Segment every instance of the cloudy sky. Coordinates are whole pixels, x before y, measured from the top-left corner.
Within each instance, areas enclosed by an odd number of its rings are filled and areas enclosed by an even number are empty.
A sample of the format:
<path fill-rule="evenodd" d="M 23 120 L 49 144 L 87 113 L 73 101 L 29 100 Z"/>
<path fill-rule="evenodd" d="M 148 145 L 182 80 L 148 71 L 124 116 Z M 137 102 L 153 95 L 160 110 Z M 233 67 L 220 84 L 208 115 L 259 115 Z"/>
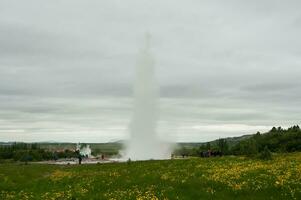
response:
<path fill-rule="evenodd" d="M 132 85 L 134 77 L 134 69 L 139 49 L 142 44 L 145 32 L 150 32 L 152 36 L 152 51 L 156 60 L 156 76 L 160 91 L 160 119 L 158 123 L 158 134 L 162 137 L 169 135 L 176 141 L 206 141 L 222 137 L 235 136 L 268 130 L 273 126 L 288 126 L 300 123 L 301 115 L 301 11 L 301 2 L 297 0 L 252 0 L 207 1 L 193 0 L 182 1 L 168 0 L 124 0 L 50 0 L 46 1 L 34 0 L 19 1 L 15 0 L 0 0 L 0 141 L 39 141 L 104 142 L 128 138 L 128 127 L 132 114 Z"/>

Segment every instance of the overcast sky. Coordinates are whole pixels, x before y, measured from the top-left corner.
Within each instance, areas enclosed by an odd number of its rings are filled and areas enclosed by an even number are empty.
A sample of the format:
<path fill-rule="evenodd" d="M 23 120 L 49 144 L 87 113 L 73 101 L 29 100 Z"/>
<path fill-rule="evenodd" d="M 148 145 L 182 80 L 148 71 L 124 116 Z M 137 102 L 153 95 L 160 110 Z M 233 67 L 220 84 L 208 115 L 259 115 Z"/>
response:
<path fill-rule="evenodd" d="M 50 0 L 46 1 L 34 0 L 19 1 L 15 0 L 0 0 L 0 141 L 40 141 L 103 142 L 126 139 L 128 135 L 128 126 L 132 113 L 132 86 L 138 51 L 143 42 L 145 32 L 152 33 L 152 51 L 156 60 L 156 75 L 160 91 L 160 119 L 158 123 L 158 134 L 162 137 L 169 135 L 176 141 L 206 141 L 222 137 L 243 135 L 268 130 L 273 126 L 288 126 L 300 123 L 301 115 L 301 1 L 297 0 L 236 0 L 218 1 L 188 0 L 184 1 L 166 0 L 88 0 Z"/>

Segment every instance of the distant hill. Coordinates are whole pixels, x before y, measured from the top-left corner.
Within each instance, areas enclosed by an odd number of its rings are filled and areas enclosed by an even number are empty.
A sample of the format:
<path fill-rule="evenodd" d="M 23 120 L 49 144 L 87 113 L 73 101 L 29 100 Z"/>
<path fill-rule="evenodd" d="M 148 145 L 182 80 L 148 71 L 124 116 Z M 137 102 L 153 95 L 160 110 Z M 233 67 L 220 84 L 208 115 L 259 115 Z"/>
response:
<path fill-rule="evenodd" d="M 231 137 L 223 138 L 221 139 L 225 139 L 229 146 L 230 147 L 231 147 L 239 143 L 240 141 L 245 140 L 250 138 L 255 134 L 247 134 L 249 135 L 245 135 L 236 137 Z M 217 145 L 219 139 L 216 140 L 209 142 L 213 145 Z"/>
<path fill-rule="evenodd" d="M 127 141 L 123 140 L 113 140 L 106 143 L 84 143 L 84 142 L 81 144 L 89 144 L 92 149 L 103 149 L 107 151 L 118 151 L 122 148 L 123 144 Z M 43 141 L 41 142 L 36 142 L 41 148 L 53 150 L 65 148 L 64 149 L 74 149 L 77 143 L 67 142 L 47 141 Z M 202 145 L 206 145 L 208 142 L 180 142 L 181 143 L 177 143 L 177 147 L 180 148 L 184 147 L 185 148 L 191 149 L 192 148 L 196 148 Z M 251 135 L 242 135 L 244 136 L 223 138 L 224 139 L 228 142 L 229 146 L 233 146 L 237 144 L 237 143 L 241 141 L 249 138 L 253 136 Z M 14 142 L 0 142 L 0 146 L 9 145 L 16 143 Z M 218 138 L 217 140 L 209 141 L 210 145 L 216 145 L 218 141 Z"/>
<path fill-rule="evenodd" d="M 189 149 L 194 148 L 198 148 L 199 146 L 206 145 L 208 143 L 210 143 L 210 145 L 215 146 L 217 145 L 219 139 L 216 139 L 216 140 L 205 142 L 200 142 L 192 143 L 194 142 L 182 143 L 182 142 L 177 144 L 178 146 L 178 148 L 187 148 Z M 234 137 L 220 138 L 226 140 L 227 144 L 228 142 L 229 147 L 232 147 L 239 143 L 239 142 L 250 138 L 255 134 L 247 134 L 249 135 L 245 135 Z"/>

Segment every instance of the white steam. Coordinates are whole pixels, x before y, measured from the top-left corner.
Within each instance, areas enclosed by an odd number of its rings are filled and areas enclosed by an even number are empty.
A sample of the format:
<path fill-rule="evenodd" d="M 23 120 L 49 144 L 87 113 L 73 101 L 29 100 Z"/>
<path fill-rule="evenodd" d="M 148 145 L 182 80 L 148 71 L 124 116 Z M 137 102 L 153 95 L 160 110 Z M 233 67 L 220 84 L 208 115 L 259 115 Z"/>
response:
<path fill-rule="evenodd" d="M 144 47 L 140 51 L 138 60 L 136 68 L 136 79 L 134 87 L 134 111 L 132 121 L 130 125 L 130 139 L 128 142 L 126 152 L 126 157 L 135 160 L 160 159 L 165 159 L 170 158 L 171 153 L 169 144 L 160 140 L 159 139 L 156 133 L 157 120 L 158 116 L 158 88 L 155 81 L 154 72 L 154 59 L 150 52 L 150 36 L 146 34 L 146 39 Z"/>

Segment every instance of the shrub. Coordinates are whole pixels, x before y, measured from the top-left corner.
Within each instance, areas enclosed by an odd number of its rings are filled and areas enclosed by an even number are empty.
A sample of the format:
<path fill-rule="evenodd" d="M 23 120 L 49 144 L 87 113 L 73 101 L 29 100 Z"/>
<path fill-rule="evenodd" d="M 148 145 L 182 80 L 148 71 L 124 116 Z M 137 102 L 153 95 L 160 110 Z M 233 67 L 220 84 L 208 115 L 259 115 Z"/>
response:
<path fill-rule="evenodd" d="M 271 160 L 272 159 L 272 155 L 270 151 L 267 146 L 265 146 L 263 151 L 261 152 L 259 157 L 261 158 L 259 159 L 266 160 Z"/>

